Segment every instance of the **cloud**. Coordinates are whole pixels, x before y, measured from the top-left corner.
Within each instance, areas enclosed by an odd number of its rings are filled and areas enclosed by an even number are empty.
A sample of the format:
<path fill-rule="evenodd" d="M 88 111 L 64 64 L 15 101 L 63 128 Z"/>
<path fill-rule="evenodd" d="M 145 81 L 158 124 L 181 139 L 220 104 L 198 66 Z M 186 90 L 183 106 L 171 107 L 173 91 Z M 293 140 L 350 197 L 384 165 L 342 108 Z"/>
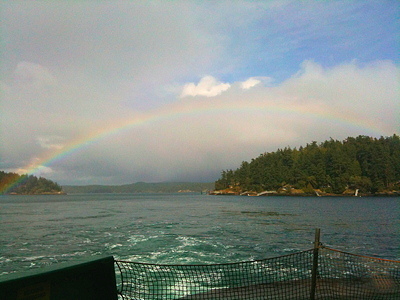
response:
<path fill-rule="evenodd" d="M 197 85 L 193 83 L 189 83 L 184 86 L 181 94 L 181 98 L 189 96 L 197 96 L 214 97 L 229 89 L 232 86 L 228 83 L 224 83 L 217 81 L 214 77 L 210 76 L 206 76 L 201 79 Z"/>
<path fill-rule="evenodd" d="M 220 95 L 224 92 L 230 89 L 234 83 L 225 83 L 218 81 L 215 77 L 211 76 L 204 76 L 197 85 L 194 83 L 189 83 L 185 84 L 181 90 L 180 98 L 191 96 L 193 97 L 197 96 L 214 97 Z M 243 90 L 247 90 L 261 83 L 268 83 L 272 81 L 272 78 L 268 77 L 251 77 L 244 81 L 238 83 Z"/>
<path fill-rule="evenodd" d="M 247 80 L 240 83 L 241 88 L 245 90 L 249 89 L 258 85 L 261 83 L 264 85 L 267 85 L 273 82 L 273 78 L 265 76 L 258 76 L 256 77 L 251 77 L 247 79 Z"/>
<path fill-rule="evenodd" d="M 253 87 L 260 83 L 261 83 L 261 81 L 253 77 L 251 78 L 250 78 L 243 82 L 241 84 L 242 89 L 248 89 Z"/>

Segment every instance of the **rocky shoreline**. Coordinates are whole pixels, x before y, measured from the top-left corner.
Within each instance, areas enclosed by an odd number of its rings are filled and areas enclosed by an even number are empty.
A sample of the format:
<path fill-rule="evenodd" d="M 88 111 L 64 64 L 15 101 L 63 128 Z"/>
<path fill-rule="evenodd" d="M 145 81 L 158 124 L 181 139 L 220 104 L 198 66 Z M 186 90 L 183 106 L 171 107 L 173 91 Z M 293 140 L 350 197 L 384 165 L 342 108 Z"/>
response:
<path fill-rule="evenodd" d="M 230 189 L 218 190 L 210 191 L 208 195 L 221 195 L 244 196 L 253 196 L 257 197 L 276 196 L 315 197 L 315 196 L 320 197 L 400 197 L 400 191 L 386 191 L 375 193 L 364 193 L 356 191 L 351 190 L 347 190 L 341 194 L 327 193 L 320 190 L 316 190 L 312 193 L 304 191 L 300 189 L 295 189 L 280 191 L 274 191 L 276 190 L 259 192 L 251 191 L 242 191 L 228 188 Z"/>

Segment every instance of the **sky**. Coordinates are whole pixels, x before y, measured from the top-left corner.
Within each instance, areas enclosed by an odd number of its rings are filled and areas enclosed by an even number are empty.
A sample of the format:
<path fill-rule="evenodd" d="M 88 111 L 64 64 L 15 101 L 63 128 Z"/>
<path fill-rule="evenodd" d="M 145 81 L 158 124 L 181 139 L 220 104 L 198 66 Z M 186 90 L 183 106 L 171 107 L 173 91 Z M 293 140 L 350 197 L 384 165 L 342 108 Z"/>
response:
<path fill-rule="evenodd" d="M 140 181 L 149 182 L 184 181 L 213 182 L 219 178 L 222 170 L 238 168 L 241 163 L 284 147 L 298 148 L 314 141 L 319 143 L 329 139 L 342 140 L 350 136 L 366 135 L 378 138 L 400 133 L 400 62 L 399 57 L 400 5 L 398 0 L 310 1 L 121 1 L 0 1 L 0 170 L 42 176 L 63 185 L 126 184 Z"/>

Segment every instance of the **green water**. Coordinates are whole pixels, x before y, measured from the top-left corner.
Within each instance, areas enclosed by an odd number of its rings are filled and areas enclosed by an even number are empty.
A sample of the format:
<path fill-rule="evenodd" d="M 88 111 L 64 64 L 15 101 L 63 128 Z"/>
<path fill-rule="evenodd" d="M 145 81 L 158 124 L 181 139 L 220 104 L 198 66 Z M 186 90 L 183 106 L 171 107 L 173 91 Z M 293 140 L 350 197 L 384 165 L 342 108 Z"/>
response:
<path fill-rule="evenodd" d="M 187 194 L 72 194 L 52 196 L 0 196 L 0 274 L 4 274 L 95 255 L 112 255 L 118 259 L 157 263 L 172 263 L 191 264 L 233 262 L 267 258 L 296 252 L 312 248 L 315 228 L 321 228 L 322 233 L 321 240 L 327 246 L 354 253 L 400 260 L 399 198 L 340 198 L 306 197 L 257 197 L 215 196 Z"/>

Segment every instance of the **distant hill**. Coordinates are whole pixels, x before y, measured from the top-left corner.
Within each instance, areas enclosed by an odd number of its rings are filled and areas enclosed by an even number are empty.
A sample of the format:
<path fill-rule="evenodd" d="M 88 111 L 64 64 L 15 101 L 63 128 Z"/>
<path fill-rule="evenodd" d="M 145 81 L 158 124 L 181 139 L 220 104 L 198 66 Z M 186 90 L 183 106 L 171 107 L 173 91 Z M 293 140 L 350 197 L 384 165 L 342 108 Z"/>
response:
<path fill-rule="evenodd" d="M 288 147 L 269 153 L 264 153 L 248 162 L 242 162 L 240 167 L 235 170 L 222 171 L 221 178 L 214 183 L 218 194 L 239 194 L 258 195 L 262 194 L 281 195 L 295 194 L 314 195 L 377 195 L 381 194 L 392 195 L 399 195 L 400 185 L 400 138 L 395 134 L 390 137 L 373 138 L 367 136 L 349 137 L 343 141 L 333 140 L 328 140 L 319 144 L 314 141 L 297 149 Z"/>
<path fill-rule="evenodd" d="M 139 182 L 135 183 L 122 185 L 91 185 L 77 186 L 69 185 L 63 186 L 63 190 L 67 193 L 168 193 L 191 192 L 198 192 L 196 193 L 206 192 L 214 189 L 214 183 L 204 183 L 182 182 L 170 182 L 152 183 Z"/>

